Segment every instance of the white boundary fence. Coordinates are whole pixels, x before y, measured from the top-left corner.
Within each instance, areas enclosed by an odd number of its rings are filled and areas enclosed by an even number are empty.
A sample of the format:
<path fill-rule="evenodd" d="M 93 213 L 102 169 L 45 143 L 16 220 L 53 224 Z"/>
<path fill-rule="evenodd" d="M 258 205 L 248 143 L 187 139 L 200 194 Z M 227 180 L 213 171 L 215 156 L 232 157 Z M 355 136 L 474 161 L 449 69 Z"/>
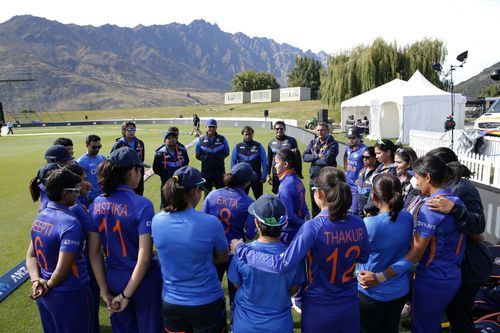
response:
<path fill-rule="evenodd" d="M 472 153 L 468 153 L 456 151 L 459 161 L 470 169 L 474 174 L 470 179 L 480 183 L 498 188 L 500 188 L 500 156 L 489 156 Z M 441 139 L 443 133 L 411 130 L 410 133 L 410 145 L 415 151 L 419 157 L 424 155 L 431 150 L 438 147 L 445 146 Z"/>

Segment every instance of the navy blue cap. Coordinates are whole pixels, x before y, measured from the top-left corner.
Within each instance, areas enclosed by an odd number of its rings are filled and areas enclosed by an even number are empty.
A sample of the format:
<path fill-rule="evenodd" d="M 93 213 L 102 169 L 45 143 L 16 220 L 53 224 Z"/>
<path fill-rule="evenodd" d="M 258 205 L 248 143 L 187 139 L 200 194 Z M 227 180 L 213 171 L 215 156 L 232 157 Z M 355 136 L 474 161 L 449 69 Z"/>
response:
<path fill-rule="evenodd" d="M 361 134 L 360 128 L 356 126 L 351 126 L 347 129 L 346 136 L 348 138 L 353 137 L 360 138 Z"/>
<path fill-rule="evenodd" d="M 204 191 L 209 192 L 202 186 L 206 181 L 202 176 L 200 171 L 190 166 L 185 166 L 178 169 L 174 172 L 173 177 L 178 184 L 183 187 L 192 188 L 201 187 Z"/>
<path fill-rule="evenodd" d="M 146 168 L 150 168 L 150 166 L 141 162 L 137 153 L 135 150 L 129 147 L 122 147 L 116 150 L 115 150 L 110 154 L 109 159 L 113 164 L 119 167 L 141 166 Z"/>
<path fill-rule="evenodd" d="M 206 123 L 206 126 L 213 126 L 217 127 L 217 121 L 214 119 L 208 119 Z"/>
<path fill-rule="evenodd" d="M 287 221 L 286 211 L 285 207 L 279 198 L 273 195 L 265 194 L 260 197 L 253 203 L 248 207 L 248 212 L 256 218 L 260 222 L 269 226 L 280 226 L 284 225 Z"/>
<path fill-rule="evenodd" d="M 43 183 L 46 179 L 51 171 L 58 169 L 60 169 L 60 166 L 56 163 L 49 163 L 39 169 L 38 174 L 38 179 Z"/>
<path fill-rule="evenodd" d="M 66 161 L 73 160 L 73 158 L 70 154 L 67 148 L 61 145 L 53 145 L 49 147 L 45 153 L 45 160 L 46 158 L 49 162 L 62 161 Z"/>
<path fill-rule="evenodd" d="M 176 135 L 174 136 L 178 137 L 178 133 L 174 131 L 170 130 L 167 130 L 164 135 L 164 140 L 171 135 Z"/>
<path fill-rule="evenodd" d="M 245 183 L 249 181 L 255 181 L 258 179 L 258 175 L 253 170 L 250 164 L 249 164 L 245 162 L 241 162 L 234 165 L 231 169 L 230 173 L 233 177 L 235 183 L 241 184 Z"/>

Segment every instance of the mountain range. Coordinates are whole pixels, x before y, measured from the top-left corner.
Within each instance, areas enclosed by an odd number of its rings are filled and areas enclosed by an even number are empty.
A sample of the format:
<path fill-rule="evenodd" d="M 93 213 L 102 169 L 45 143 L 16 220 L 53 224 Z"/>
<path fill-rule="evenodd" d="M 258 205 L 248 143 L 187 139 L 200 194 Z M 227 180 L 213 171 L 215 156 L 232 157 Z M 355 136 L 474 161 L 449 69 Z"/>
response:
<path fill-rule="evenodd" d="M 223 103 L 223 92 L 231 90 L 231 81 L 235 75 L 246 70 L 271 72 L 282 86 L 286 86 L 287 76 L 295 66 L 294 56 L 308 56 L 317 58 L 326 63 L 327 55 L 323 52 L 316 54 L 285 44 L 280 44 L 269 38 L 251 38 L 242 33 L 231 34 L 220 30 L 219 26 L 198 19 L 187 25 L 176 23 L 128 28 L 108 24 L 99 27 L 64 24 L 43 18 L 26 15 L 14 17 L 0 25 L 0 96 L 5 108 L 56 110 L 106 109 L 117 108 L 148 107 L 213 103 Z"/>

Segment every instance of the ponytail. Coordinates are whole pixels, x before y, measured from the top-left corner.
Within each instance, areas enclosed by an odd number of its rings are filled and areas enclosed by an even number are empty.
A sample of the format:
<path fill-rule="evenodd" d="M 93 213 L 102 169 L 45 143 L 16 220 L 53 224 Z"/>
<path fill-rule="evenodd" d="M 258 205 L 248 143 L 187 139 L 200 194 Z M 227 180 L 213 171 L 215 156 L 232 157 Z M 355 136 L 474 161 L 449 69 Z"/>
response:
<path fill-rule="evenodd" d="M 37 176 L 34 177 L 30 179 L 29 184 L 29 189 L 31 197 L 33 201 L 34 202 L 38 201 L 41 195 L 40 189 L 39 187 L 40 181 L 37 174 Z"/>
<path fill-rule="evenodd" d="M 373 178 L 372 191 L 373 195 L 378 201 L 382 201 L 388 204 L 390 211 L 390 221 L 396 221 L 398 214 L 404 207 L 404 203 L 402 195 L 402 190 L 401 183 L 395 175 L 387 173 L 381 173 Z"/>
<path fill-rule="evenodd" d="M 345 181 L 345 175 L 342 171 L 337 169 L 334 167 L 322 167 L 314 181 L 314 185 L 321 189 L 325 194 L 326 201 L 328 201 L 329 219 L 333 221 L 345 218 L 352 204 L 352 194 L 349 185 Z"/>
<path fill-rule="evenodd" d="M 458 181 L 462 178 L 465 178 L 470 179 L 473 174 L 468 167 L 462 164 L 458 161 L 454 161 L 446 164 L 449 168 L 451 172 L 450 178 L 454 181 Z"/>
<path fill-rule="evenodd" d="M 163 210 L 166 212 L 176 212 L 184 210 L 187 208 L 191 194 L 192 188 L 183 187 L 178 184 L 178 178 L 172 177 L 166 181 L 161 190 L 162 197 L 165 203 Z"/>
<path fill-rule="evenodd" d="M 105 160 L 99 164 L 97 171 L 98 173 L 98 183 L 100 188 L 106 196 L 110 195 L 115 191 L 118 186 L 126 183 L 127 179 L 127 174 L 130 169 L 134 168 L 134 166 L 126 167 L 125 168 L 116 166 L 109 160 Z"/>

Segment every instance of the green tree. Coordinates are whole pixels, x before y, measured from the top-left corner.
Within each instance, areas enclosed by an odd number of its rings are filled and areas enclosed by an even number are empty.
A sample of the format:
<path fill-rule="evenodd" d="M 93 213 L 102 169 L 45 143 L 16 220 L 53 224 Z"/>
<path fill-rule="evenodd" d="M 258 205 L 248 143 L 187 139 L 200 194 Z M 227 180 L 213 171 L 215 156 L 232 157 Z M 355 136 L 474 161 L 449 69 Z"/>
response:
<path fill-rule="evenodd" d="M 244 71 L 238 74 L 233 78 L 232 83 L 232 87 L 233 91 L 240 91 L 249 92 L 253 90 L 276 89 L 280 87 L 275 77 L 271 73 L 267 72 Z"/>
<path fill-rule="evenodd" d="M 311 99 L 318 99 L 319 95 L 319 90 L 321 82 L 320 78 L 320 74 L 322 69 L 322 65 L 320 61 L 311 57 L 303 57 L 295 56 L 295 66 L 291 73 L 288 76 L 288 87 L 307 87 L 311 88 Z"/>
<path fill-rule="evenodd" d="M 447 52 L 442 41 L 433 39 L 425 39 L 400 48 L 396 43 L 388 43 L 381 38 L 376 38 L 370 46 L 361 45 L 329 57 L 327 65 L 321 72 L 321 85 L 320 89 L 322 101 L 327 104 L 334 112 L 334 117 L 338 120 L 340 103 L 345 100 L 377 87 L 397 78 L 408 80 L 417 69 L 432 83 L 443 89 L 444 84 L 440 79 L 438 74 L 431 68 L 434 63 L 444 63 Z"/>

